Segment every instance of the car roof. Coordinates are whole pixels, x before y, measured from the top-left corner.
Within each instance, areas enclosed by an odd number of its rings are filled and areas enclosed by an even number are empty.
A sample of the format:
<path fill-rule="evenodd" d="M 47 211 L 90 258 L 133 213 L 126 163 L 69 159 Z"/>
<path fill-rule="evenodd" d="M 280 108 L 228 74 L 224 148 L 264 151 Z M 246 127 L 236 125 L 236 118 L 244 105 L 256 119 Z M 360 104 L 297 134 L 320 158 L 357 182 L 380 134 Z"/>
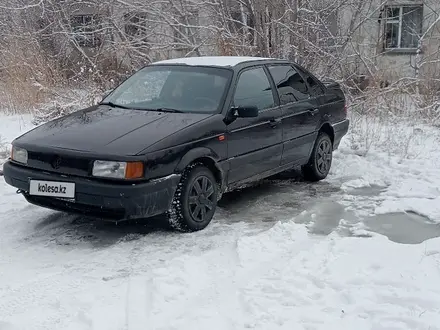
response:
<path fill-rule="evenodd" d="M 259 57 L 241 56 L 203 56 L 199 57 L 189 57 L 179 58 L 164 60 L 152 63 L 152 65 L 161 64 L 180 64 L 196 66 L 205 66 L 228 67 L 233 67 L 246 62 L 265 61 L 280 61 L 280 59 Z"/>

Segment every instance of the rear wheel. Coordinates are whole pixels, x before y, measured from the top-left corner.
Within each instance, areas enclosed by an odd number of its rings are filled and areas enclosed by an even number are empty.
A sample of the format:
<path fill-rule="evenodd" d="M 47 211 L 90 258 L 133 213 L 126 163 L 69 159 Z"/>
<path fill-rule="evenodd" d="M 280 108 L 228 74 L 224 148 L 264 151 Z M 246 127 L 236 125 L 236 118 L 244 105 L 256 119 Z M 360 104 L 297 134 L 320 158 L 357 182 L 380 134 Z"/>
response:
<path fill-rule="evenodd" d="M 212 219 L 216 209 L 219 188 L 214 176 L 210 170 L 201 164 L 195 164 L 188 167 L 183 174 L 174 196 L 170 211 L 168 213 L 168 219 L 170 224 L 174 229 L 185 232 L 189 232 L 201 230 L 208 226 Z"/>
<path fill-rule="evenodd" d="M 302 171 L 305 179 L 309 181 L 319 181 L 327 177 L 331 167 L 332 161 L 332 157 L 333 147 L 332 142 L 328 134 L 324 132 L 320 132 L 317 138 L 309 161 L 306 165 L 302 167 Z"/>

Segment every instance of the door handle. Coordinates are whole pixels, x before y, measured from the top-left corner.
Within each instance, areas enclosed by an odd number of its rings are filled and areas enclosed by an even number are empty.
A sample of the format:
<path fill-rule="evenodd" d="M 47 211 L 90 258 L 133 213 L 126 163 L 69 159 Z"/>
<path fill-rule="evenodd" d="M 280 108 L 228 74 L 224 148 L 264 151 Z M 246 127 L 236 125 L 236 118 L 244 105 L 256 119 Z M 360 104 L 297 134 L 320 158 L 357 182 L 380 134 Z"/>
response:
<path fill-rule="evenodd" d="M 319 109 L 317 108 L 313 109 L 309 109 L 309 112 L 313 115 L 315 115 L 319 113 Z"/>
<path fill-rule="evenodd" d="M 272 118 L 269 123 L 271 124 L 269 125 L 273 128 L 275 128 L 281 121 L 281 119 L 277 118 Z"/>

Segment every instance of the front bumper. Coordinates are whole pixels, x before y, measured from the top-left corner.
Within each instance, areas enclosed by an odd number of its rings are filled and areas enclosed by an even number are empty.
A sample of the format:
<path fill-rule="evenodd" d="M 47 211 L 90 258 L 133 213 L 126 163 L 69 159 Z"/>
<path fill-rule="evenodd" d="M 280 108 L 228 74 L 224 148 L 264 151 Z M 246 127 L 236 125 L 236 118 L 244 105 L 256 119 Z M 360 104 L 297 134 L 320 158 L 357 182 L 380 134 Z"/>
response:
<path fill-rule="evenodd" d="M 76 177 L 44 172 L 7 162 L 3 167 L 5 181 L 10 185 L 22 191 L 27 201 L 33 204 L 55 210 L 85 214 L 118 220 L 150 217 L 164 213 L 169 210 L 176 188 L 180 180 L 180 175 L 175 175 L 146 182 L 132 184 L 113 182 L 106 182 L 85 178 Z M 29 195 L 29 183 L 31 179 L 39 180 L 75 183 L 75 200 L 71 201 L 50 197 L 35 196 Z"/>

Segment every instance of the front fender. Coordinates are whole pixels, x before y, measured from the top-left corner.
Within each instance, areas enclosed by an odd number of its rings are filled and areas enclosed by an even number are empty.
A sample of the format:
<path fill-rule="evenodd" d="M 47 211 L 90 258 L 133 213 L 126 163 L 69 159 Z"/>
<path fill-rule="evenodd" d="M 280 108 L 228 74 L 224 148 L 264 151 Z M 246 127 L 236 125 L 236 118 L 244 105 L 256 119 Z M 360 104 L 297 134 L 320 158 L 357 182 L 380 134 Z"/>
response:
<path fill-rule="evenodd" d="M 178 173 L 182 172 L 186 167 L 197 159 L 206 158 L 210 159 L 217 169 L 222 172 L 222 168 L 218 165 L 219 157 L 216 153 L 214 153 L 211 149 L 203 147 L 199 147 L 190 150 L 183 156 L 179 162 L 176 167 L 175 172 Z"/>

